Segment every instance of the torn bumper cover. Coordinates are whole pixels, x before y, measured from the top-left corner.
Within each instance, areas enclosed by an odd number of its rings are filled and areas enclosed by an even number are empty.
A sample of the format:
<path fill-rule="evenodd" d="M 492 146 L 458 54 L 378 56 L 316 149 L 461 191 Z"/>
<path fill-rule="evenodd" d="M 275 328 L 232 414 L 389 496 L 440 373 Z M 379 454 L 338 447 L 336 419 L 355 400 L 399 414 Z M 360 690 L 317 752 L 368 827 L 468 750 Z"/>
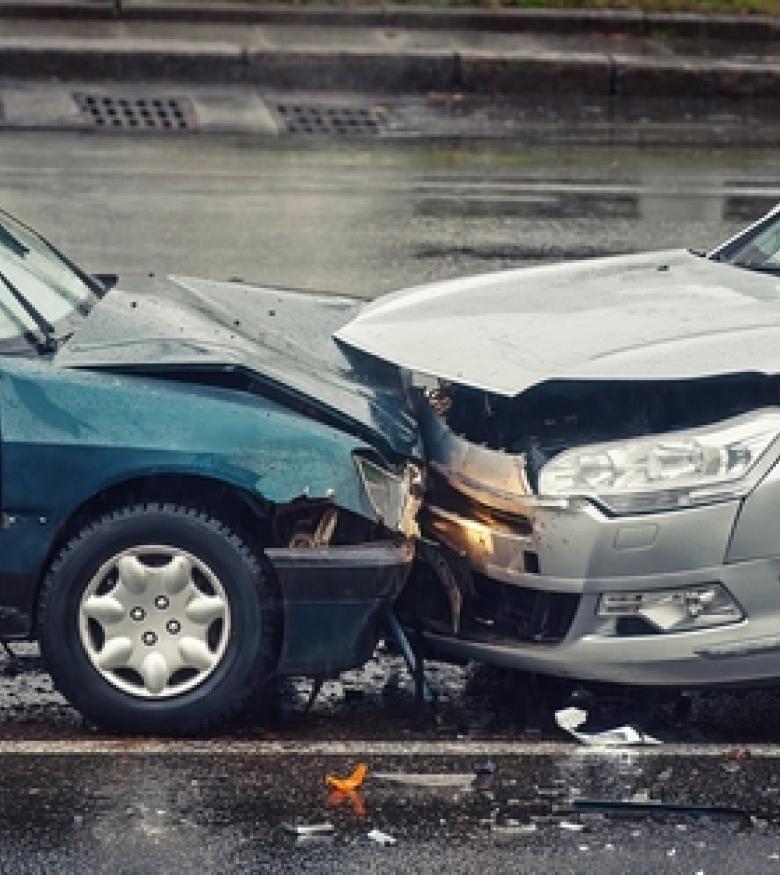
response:
<path fill-rule="evenodd" d="M 487 662 L 521 670 L 576 679 L 631 684 L 690 686 L 780 679 L 780 560 L 761 530 L 767 530 L 768 507 L 780 497 L 780 476 L 769 458 L 761 478 L 746 497 L 660 512 L 615 516 L 588 499 L 541 500 L 528 488 L 521 457 L 477 446 L 449 431 L 434 413 L 423 423 L 431 456 L 432 488 L 423 516 L 423 533 L 437 540 L 451 556 L 459 557 L 466 570 L 460 576 L 464 597 L 459 616 L 448 631 L 428 616 L 426 639 L 438 656 Z"/>
<path fill-rule="evenodd" d="M 393 603 L 406 582 L 414 556 L 414 542 L 403 540 L 377 542 L 355 546 L 333 546 L 314 548 L 268 550 L 267 554 L 276 572 L 281 590 L 284 621 L 283 644 L 278 671 L 282 675 L 307 674 L 326 676 L 360 665 L 370 657 L 377 643 L 382 616 L 386 608 Z"/>
<path fill-rule="evenodd" d="M 694 685 L 780 678 L 780 602 L 777 598 L 780 559 L 771 558 L 728 564 L 721 561 L 737 511 L 736 502 L 724 505 L 666 514 L 649 525 L 644 519 L 601 520 L 593 507 L 576 507 L 566 510 L 539 509 L 532 520 L 537 533 L 523 538 L 474 526 L 473 520 L 439 515 L 431 508 L 431 527 L 449 547 L 468 556 L 473 580 L 471 617 L 463 619 L 461 638 L 429 633 L 437 653 L 492 663 L 526 671 L 599 681 L 655 685 Z M 657 625 L 652 607 L 644 613 L 636 602 L 652 600 L 660 602 L 658 615 L 691 609 L 684 631 Z M 713 626 L 703 625 L 696 601 L 710 599 L 725 594 Z M 690 551 L 691 539 L 699 539 L 703 531 L 707 542 Z M 528 556 L 537 557 L 529 568 Z"/>

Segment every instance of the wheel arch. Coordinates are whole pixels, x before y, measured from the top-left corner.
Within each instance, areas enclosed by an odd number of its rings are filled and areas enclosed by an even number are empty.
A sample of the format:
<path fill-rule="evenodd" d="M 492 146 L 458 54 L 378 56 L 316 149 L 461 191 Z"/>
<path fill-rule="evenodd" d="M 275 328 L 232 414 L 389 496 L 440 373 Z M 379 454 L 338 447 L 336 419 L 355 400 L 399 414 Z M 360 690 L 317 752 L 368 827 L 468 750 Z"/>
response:
<path fill-rule="evenodd" d="M 112 484 L 92 494 L 73 510 L 61 524 L 52 540 L 36 581 L 32 614 L 32 630 L 34 638 L 37 632 L 39 601 L 42 583 L 60 552 L 84 527 L 97 518 L 126 506 L 155 502 L 185 505 L 205 511 L 231 527 L 241 536 L 257 558 L 261 559 L 263 549 L 271 544 L 273 505 L 260 497 L 230 482 L 211 477 L 186 473 L 167 472 L 157 474 L 137 475 Z"/>

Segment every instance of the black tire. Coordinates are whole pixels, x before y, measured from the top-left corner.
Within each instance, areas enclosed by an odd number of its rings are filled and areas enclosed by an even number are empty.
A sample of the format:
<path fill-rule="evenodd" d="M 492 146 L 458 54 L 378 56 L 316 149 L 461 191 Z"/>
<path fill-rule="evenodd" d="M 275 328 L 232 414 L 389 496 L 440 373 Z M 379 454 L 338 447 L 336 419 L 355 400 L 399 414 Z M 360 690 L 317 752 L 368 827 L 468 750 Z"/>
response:
<path fill-rule="evenodd" d="M 201 510 L 170 504 L 141 504 L 112 512 L 90 523 L 60 551 L 44 581 L 39 598 L 38 627 L 42 656 L 58 690 L 90 721 L 112 731 L 149 734 L 190 735 L 212 730 L 238 716 L 251 700 L 256 700 L 274 672 L 278 658 L 279 614 L 278 602 L 270 580 L 267 563 L 263 563 L 228 526 Z M 222 655 L 214 670 L 197 686 L 167 699 L 139 698 L 109 683 L 88 657 L 79 632 L 80 603 L 86 587 L 104 564 L 122 552 L 146 544 L 169 545 L 187 552 L 211 569 L 221 583 L 230 611 L 230 627 Z"/>

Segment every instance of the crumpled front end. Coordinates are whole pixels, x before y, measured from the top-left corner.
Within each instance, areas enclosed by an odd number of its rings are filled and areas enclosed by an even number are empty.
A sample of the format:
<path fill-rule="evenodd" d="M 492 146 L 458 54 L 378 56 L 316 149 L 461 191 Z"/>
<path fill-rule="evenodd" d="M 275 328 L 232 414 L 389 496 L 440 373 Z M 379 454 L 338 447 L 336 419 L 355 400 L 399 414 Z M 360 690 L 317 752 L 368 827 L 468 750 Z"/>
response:
<path fill-rule="evenodd" d="M 122 444 L 111 457 L 123 470 L 129 466 L 125 445 L 147 449 L 144 468 L 131 473 L 148 481 L 149 469 L 182 471 L 192 477 L 208 475 L 245 491 L 262 530 L 258 543 L 272 564 L 279 587 L 282 629 L 281 673 L 328 675 L 360 664 L 371 655 L 379 633 L 381 614 L 403 588 L 411 566 L 421 492 L 419 433 L 397 370 L 338 346 L 330 335 L 360 309 L 360 300 L 186 277 L 157 278 L 142 294 L 112 289 L 57 354 L 58 372 L 73 374 L 67 382 L 91 382 L 110 391 L 84 415 L 122 422 L 112 408 L 115 403 L 136 412 L 132 426 L 108 440 Z M 146 380 L 139 398 L 124 391 Z M 122 374 L 121 392 L 110 382 L 115 374 Z M 98 397 L 94 389 L 76 403 Z"/>
<path fill-rule="evenodd" d="M 780 554 L 766 525 L 757 526 L 780 487 L 775 469 L 778 447 L 775 433 L 739 490 L 653 509 L 614 509 L 592 496 L 545 496 L 540 489 L 541 470 L 572 448 L 582 447 L 588 465 L 587 447 L 608 436 L 634 440 L 657 433 L 681 434 L 706 422 L 748 422 L 758 409 L 771 424 L 780 398 L 777 379 L 756 375 L 661 384 L 543 384 L 515 399 L 498 399 L 483 392 L 440 382 L 419 395 L 420 422 L 428 455 L 429 485 L 422 520 L 423 535 L 441 545 L 433 556 L 429 547 L 401 600 L 402 611 L 422 622 L 432 651 L 447 657 L 483 661 L 536 673 L 627 684 L 690 686 L 768 680 L 780 678 L 780 589 Z"/>
<path fill-rule="evenodd" d="M 364 663 L 373 653 L 383 626 L 385 612 L 391 608 L 406 584 L 415 558 L 415 539 L 419 535 L 418 514 L 422 502 L 423 488 L 422 469 L 410 461 L 393 470 L 357 453 L 354 458 L 359 477 L 376 518 L 372 521 L 339 508 L 336 504 L 326 503 L 291 507 L 289 517 L 278 527 L 277 546 L 265 551 L 273 567 L 280 589 L 283 619 L 282 647 L 278 668 L 280 675 L 308 675 L 327 677 Z"/>

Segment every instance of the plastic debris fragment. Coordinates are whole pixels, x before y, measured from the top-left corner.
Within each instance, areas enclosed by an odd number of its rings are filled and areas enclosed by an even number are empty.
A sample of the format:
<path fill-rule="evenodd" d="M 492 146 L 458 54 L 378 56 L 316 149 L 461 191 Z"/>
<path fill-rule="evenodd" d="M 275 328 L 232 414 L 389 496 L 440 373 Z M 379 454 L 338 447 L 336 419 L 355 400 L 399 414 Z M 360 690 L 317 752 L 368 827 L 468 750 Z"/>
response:
<path fill-rule="evenodd" d="M 359 763 L 351 774 L 344 778 L 340 778 L 333 775 L 328 775 L 325 780 L 328 786 L 336 790 L 346 793 L 353 792 L 361 787 L 368 774 L 368 766 L 364 763 Z"/>
<path fill-rule="evenodd" d="M 561 829 L 569 831 L 584 831 L 584 824 L 575 822 L 567 821 L 560 821 L 559 825 Z"/>
<path fill-rule="evenodd" d="M 554 712 L 557 725 L 585 745 L 596 747 L 612 747 L 642 745 L 661 745 L 661 741 L 628 725 L 618 727 L 614 729 L 592 733 L 577 730 L 587 720 L 588 712 L 575 707 L 570 707 Z"/>
<path fill-rule="evenodd" d="M 397 842 L 396 838 L 375 828 L 367 834 L 367 838 L 383 846 L 395 845 Z"/>
<path fill-rule="evenodd" d="M 300 837 L 308 837 L 322 835 L 327 835 L 333 833 L 335 828 L 331 822 L 322 822 L 321 823 L 305 824 L 284 824 L 284 829 L 288 832 Z"/>

